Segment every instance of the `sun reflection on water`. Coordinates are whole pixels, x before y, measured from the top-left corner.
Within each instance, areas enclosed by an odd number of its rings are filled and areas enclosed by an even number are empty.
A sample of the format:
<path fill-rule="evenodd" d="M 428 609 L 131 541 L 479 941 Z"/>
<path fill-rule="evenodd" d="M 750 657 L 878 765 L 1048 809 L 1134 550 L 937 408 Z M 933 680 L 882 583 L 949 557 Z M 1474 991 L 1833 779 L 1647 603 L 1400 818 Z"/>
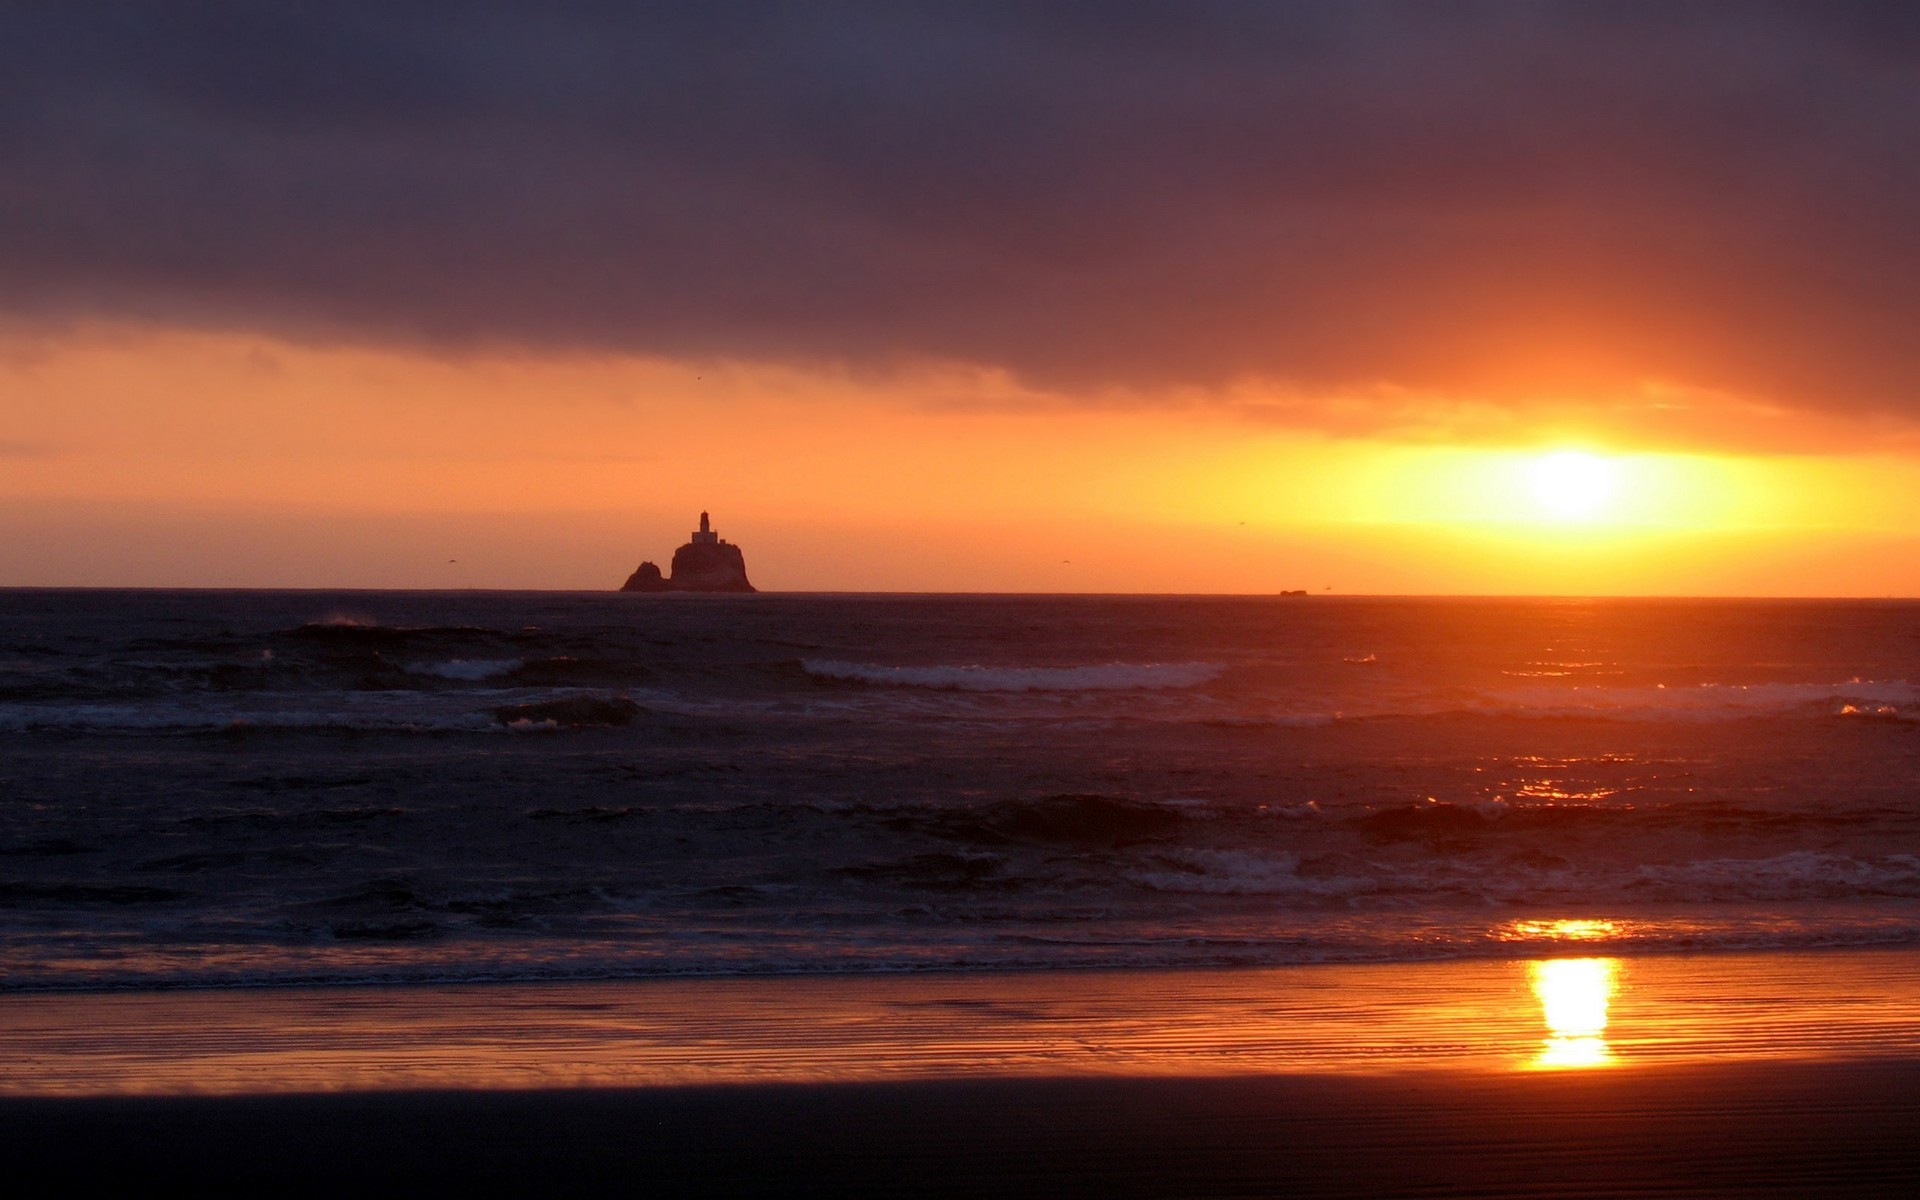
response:
<path fill-rule="evenodd" d="M 1619 922 L 1602 919 L 1563 919 L 1543 920 L 1524 919 L 1512 921 L 1494 933 L 1505 940 L 1528 940 L 1543 939 L 1565 941 L 1579 941 L 1609 938 L 1622 934 L 1624 926 Z"/>
<path fill-rule="evenodd" d="M 1536 1068 L 1556 1069 L 1604 1066 L 1614 1061 L 1604 1036 L 1608 1022 L 1608 1009 L 1619 971 L 1619 960 L 1602 958 L 1540 960 L 1527 964 L 1532 989 L 1542 1006 L 1543 1019 L 1549 1034 L 1533 1063 Z"/>

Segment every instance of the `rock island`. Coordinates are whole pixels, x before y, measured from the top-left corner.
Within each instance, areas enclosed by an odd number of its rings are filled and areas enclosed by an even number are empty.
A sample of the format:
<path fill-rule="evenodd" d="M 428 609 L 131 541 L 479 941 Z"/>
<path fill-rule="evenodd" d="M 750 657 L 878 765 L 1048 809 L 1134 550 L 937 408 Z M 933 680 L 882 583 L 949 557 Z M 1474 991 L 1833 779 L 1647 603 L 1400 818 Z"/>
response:
<path fill-rule="evenodd" d="M 669 575 L 664 576 L 658 566 L 650 561 L 642 562 L 620 590 L 624 592 L 702 592 L 749 593 L 757 591 L 748 580 L 741 548 L 722 539 L 711 529 L 709 513 L 701 512 L 698 530 L 690 535 L 690 541 L 677 549 L 673 556 Z"/>

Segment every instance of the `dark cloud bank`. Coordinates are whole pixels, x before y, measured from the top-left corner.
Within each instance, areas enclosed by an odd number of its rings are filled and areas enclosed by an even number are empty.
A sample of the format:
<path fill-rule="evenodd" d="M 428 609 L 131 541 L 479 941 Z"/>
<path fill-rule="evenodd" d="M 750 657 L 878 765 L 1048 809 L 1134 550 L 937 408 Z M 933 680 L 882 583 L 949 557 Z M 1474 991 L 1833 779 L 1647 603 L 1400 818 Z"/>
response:
<path fill-rule="evenodd" d="M 1626 386 L 1647 377 L 1820 407 L 1919 410 L 1920 5 L 1839 3 L 1371 3 L 657 4 L 161 3 L 13 3 L 0 10 L 0 306 L 21 320 L 124 315 L 335 336 L 864 364 L 938 358 L 1005 366 L 1044 386 L 1145 388 L 1262 375 L 1310 388 L 1383 384 L 1517 396 Z"/>

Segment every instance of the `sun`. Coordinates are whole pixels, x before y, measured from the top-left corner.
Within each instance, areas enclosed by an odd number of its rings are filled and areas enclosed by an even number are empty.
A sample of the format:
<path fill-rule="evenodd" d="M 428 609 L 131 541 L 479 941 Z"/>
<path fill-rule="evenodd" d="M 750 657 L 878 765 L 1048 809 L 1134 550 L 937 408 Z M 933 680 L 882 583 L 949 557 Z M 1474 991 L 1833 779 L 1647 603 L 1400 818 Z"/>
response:
<path fill-rule="evenodd" d="M 1615 494 L 1618 470 L 1611 460 L 1584 451 L 1561 451 L 1542 456 L 1532 464 L 1529 474 L 1533 495 L 1547 517 L 1559 520 L 1590 520 L 1602 514 Z"/>

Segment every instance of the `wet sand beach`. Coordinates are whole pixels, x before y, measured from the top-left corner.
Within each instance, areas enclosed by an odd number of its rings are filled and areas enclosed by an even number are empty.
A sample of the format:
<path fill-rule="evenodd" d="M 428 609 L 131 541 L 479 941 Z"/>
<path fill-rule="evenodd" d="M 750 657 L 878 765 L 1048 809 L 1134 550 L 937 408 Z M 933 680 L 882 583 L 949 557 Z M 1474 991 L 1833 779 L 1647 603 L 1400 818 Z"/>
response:
<path fill-rule="evenodd" d="M 267 1194 L 514 1193 L 532 1195 L 1608 1196 L 1907 1196 L 1920 1163 L 1920 1068 L 1913 1063 L 1795 1062 L 1688 1065 L 1572 1076 L 1444 1072 L 1382 1075 L 950 1080 L 895 1083 L 490 1092 L 367 1092 L 301 1096 L 0 1101 L 0 1142 L 13 1180 L 51 1192 L 103 1185 L 245 1189 Z"/>
<path fill-rule="evenodd" d="M 16 1176 L 51 1190 L 124 1181 L 322 1192 L 440 1187 L 578 1195 L 615 1188 L 652 1194 L 1455 1195 L 1902 1195 L 1920 1161 L 1920 953 L 1894 950 L 1193 971 L 731 979 L 539 985 L 14 995 L 0 998 L 0 1147 Z"/>

